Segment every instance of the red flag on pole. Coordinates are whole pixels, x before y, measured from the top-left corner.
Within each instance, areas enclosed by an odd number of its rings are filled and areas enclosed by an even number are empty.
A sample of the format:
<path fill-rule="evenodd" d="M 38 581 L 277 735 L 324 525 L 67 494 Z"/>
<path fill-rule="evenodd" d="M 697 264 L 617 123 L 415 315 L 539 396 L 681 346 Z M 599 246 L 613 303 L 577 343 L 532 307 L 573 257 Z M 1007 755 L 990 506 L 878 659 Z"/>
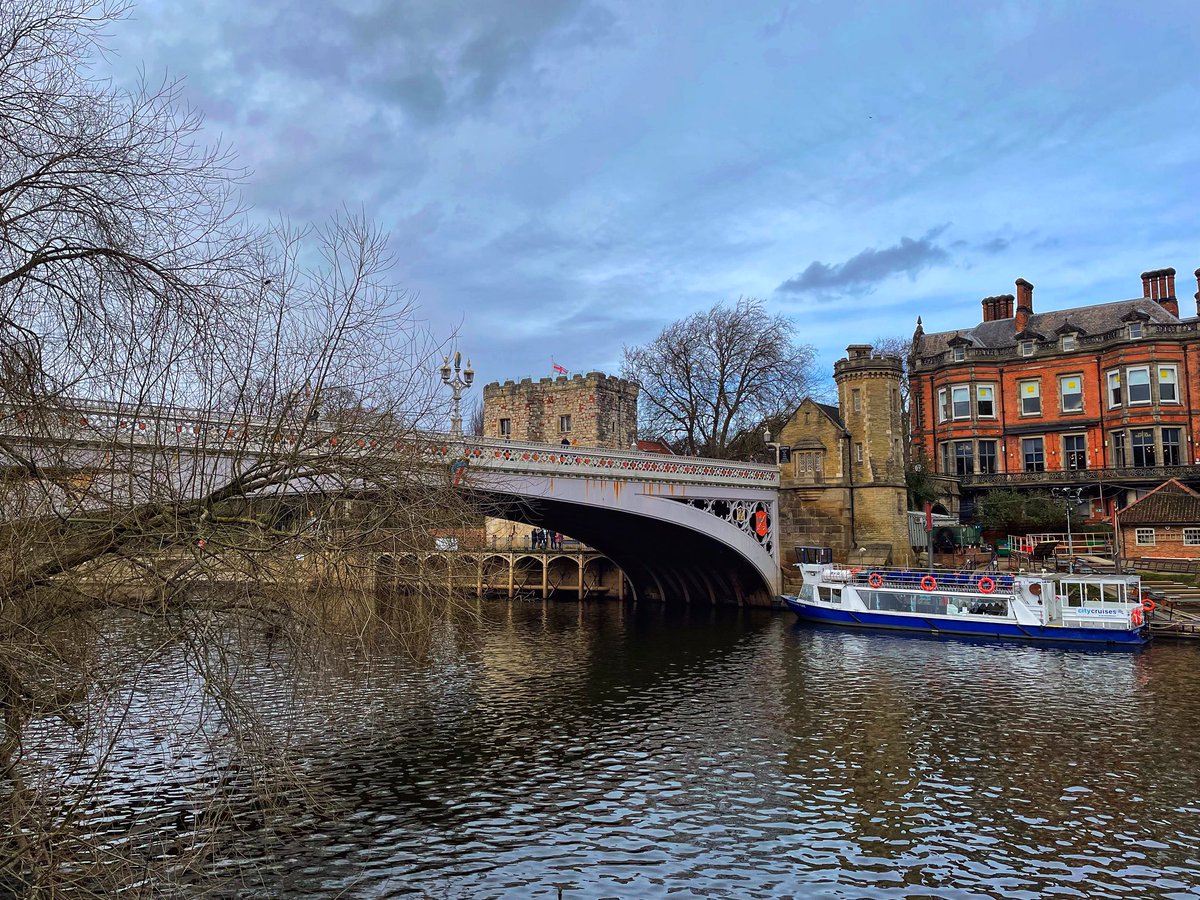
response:
<path fill-rule="evenodd" d="M 566 368 L 556 363 L 552 360 L 552 369 L 556 374 L 560 374 L 564 375 L 569 374 L 569 370 Z"/>

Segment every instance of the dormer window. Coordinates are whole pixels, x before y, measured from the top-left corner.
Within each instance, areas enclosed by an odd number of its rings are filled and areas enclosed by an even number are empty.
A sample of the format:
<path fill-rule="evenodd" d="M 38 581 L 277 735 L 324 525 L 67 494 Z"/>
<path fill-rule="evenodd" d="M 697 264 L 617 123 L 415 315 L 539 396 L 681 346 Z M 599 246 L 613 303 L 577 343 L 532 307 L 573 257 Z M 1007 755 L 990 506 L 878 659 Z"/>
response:
<path fill-rule="evenodd" d="M 1034 352 L 1034 342 L 1030 340 L 1026 340 L 1019 343 L 1019 352 L 1021 356 L 1026 357 L 1032 356 Z"/>
<path fill-rule="evenodd" d="M 1077 347 L 1077 339 L 1074 333 L 1064 334 L 1061 338 L 1061 349 L 1065 352 L 1074 351 Z"/>
<path fill-rule="evenodd" d="M 953 361 L 957 362 L 961 362 L 965 361 L 966 351 L 964 346 L 957 345 L 952 348 Z"/>
<path fill-rule="evenodd" d="M 1131 322 L 1128 326 L 1128 335 L 1130 339 L 1140 339 L 1143 335 L 1143 327 L 1141 322 Z"/>

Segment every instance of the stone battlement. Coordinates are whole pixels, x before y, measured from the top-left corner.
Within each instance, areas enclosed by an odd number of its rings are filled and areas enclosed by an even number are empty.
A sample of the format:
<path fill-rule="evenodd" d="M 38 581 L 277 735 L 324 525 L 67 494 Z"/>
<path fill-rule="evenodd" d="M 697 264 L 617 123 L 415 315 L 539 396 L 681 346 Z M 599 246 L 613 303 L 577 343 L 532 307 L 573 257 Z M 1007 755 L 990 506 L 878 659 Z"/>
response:
<path fill-rule="evenodd" d="M 594 371 L 583 374 L 491 382 L 483 388 L 484 434 L 491 437 L 520 441 L 559 443 L 565 441 L 575 446 L 603 447 L 626 450 L 636 438 L 638 385 L 621 378 Z"/>
<path fill-rule="evenodd" d="M 485 390 L 490 388 L 509 387 L 528 385 L 547 385 L 580 381 L 587 382 L 602 382 L 607 381 L 622 382 L 621 378 L 596 371 L 592 371 L 585 374 L 576 373 L 569 376 L 563 375 L 543 377 L 535 380 L 531 377 L 525 377 L 518 379 L 507 379 L 503 382 L 495 381 L 485 384 Z"/>

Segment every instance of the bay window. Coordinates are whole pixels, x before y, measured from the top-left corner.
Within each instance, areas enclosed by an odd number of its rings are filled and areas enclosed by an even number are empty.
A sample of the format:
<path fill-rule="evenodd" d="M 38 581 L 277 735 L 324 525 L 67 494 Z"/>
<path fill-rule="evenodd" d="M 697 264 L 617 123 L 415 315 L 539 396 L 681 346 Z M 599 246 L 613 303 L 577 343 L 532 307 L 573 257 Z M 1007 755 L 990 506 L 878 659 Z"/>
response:
<path fill-rule="evenodd" d="M 955 420 L 970 418 L 970 393 L 969 386 L 964 385 L 953 387 L 951 393 L 952 413 Z"/>
<path fill-rule="evenodd" d="M 1155 465 L 1155 446 L 1153 429 L 1131 429 L 1130 434 L 1130 441 L 1132 453 L 1132 465 L 1136 467 L 1147 467 Z"/>
<path fill-rule="evenodd" d="M 1158 370 L 1159 403 L 1179 403 L 1178 382 L 1178 371 L 1175 365 L 1159 365 Z"/>
<path fill-rule="evenodd" d="M 955 473 L 960 476 L 973 474 L 974 469 L 973 464 L 973 446 L 971 441 L 961 441 L 954 444 L 955 464 Z"/>
<path fill-rule="evenodd" d="M 977 385 L 976 392 L 977 416 L 980 418 L 995 418 L 995 390 L 994 385 Z"/>
<path fill-rule="evenodd" d="M 1162 461 L 1163 466 L 1176 466 L 1181 464 L 1181 429 L 1177 427 L 1165 427 L 1161 429 Z"/>
<path fill-rule="evenodd" d="M 1150 374 L 1148 367 L 1128 368 L 1127 373 L 1128 403 L 1132 405 L 1137 404 L 1147 404 L 1151 402 Z"/>
<path fill-rule="evenodd" d="M 1122 403 L 1122 398 L 1121 375 L 1120 370 L 1107 372 L 1108 388 L 1108 404 L 1110 408 L 1119 407 Z"/>
<path fill-rule="evenodd" d="M 1111 463 L 1113 467 L 1122 468 L 1127 465 L 1126 442 L 1125 431 L 1115 431 L 1110 434 L 1111 442 Z"/>

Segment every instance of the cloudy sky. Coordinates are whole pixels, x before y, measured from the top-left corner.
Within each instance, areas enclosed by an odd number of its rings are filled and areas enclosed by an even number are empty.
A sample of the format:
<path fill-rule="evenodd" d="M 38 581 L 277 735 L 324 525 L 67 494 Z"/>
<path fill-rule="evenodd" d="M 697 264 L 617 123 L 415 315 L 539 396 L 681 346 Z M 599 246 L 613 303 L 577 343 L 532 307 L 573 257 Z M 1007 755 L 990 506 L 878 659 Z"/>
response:
<path fill-rule="evenodd" d="M 214 138 L 230 141 L 252 173 L 247 196 L 261 214 L 318 220 L 344 204 L 361 207 L 391 230 L 397 281 L 419 294 L 423 314 L 439 334 L 456 329 L 482 380 L 549 374 L 551 356 L 573 371 L 616 370 L 623 345 L 649 341 L 665 323 L 716 302 L 753 295 L 794 319 L 827 371 L 847 343 L 912 331 L 917 314 L 931 331 L 977 323 L 981 296 L 1012 291 L 1017 276 L 1035 283 L 1035 308 L 1048 309 L 1139 296 L 1141 270 L 1176 266 L 1183 310 L 1192 311 L 1193 269 L 1200 265 L 1200 3 L 1181 2 L 929 2 L 634 0 L 212 0 L 190 3 L 143 0 L 112 34 L 115 72 L 182 75 Z"/>

